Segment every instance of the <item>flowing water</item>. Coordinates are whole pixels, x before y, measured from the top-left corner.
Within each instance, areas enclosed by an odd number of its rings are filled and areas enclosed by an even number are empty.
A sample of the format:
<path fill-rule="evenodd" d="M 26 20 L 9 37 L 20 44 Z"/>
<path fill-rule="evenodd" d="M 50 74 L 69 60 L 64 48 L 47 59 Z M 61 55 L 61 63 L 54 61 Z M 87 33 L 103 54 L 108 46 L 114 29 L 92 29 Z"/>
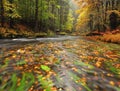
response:
<path fill-rule="evenodd" d="M 51 80 L 52 88 L 55 88 L 50 91 L 120 91 L 120 69 L 118 65 L 117 70 L 114 68 L 112 68 L 103 64 L 112 60 L 113 62 L 117 62 L 117 64 L 120 64 L 120 46 L 116 44 L 110 44 L 99 42 L 91 41 L 87 40 L 82 37 L 66 36 L 59 36 L 61 37 L 51 38 L 44 38 L 28 39 L 24 38 L 18 39 L 8 39 L 0 40 L 0 91 L 20 91 L 24 89 L 24 91 L 43 91 L 43 89 L 47 89 L 46 85 L 49 85 L 49 82 L 45 84 L 43 84 L 44 82 L 41 78 L 39 83 L 38 80 L 38 76 L 42 74 L 44 74 L 41 76 L 46 76 L 46 74 L 48 74 L 46 79 L 47 81 Z M 41 71 L 40 65 L 47 65 L 51 70 L 52 71 L 48 72 Z M 21 84 L 26 85 L 26 83 L 28 87 L 21 86 L 23 85 Z M 26 77 L 26 81 L 25 82 L 24 77 Z M 112 54 L 112 58 L 108 57 L 109 56 L 111 56 Z M 16 88 L 18 87 L 19 89 Z M 46 90 L 49 91 L 51 90 Z"/>

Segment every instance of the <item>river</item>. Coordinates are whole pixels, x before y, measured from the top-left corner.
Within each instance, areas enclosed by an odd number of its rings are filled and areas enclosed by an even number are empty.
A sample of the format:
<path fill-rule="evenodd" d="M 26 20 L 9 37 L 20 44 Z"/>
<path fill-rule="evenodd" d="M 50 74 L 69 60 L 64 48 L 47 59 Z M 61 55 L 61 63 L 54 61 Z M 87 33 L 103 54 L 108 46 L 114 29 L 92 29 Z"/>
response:
<path fill-rule="evenodd" d="M 116 44 L 112 44 L 94 41 L 86 40 L 85 38 L 76 36 L 58 36 L 60 37 L 50 38 L 42 38 L 28 39 L 24 38 L 14 39 L 1 39 L 0 42 L 0 83 L 1 89 L 0 91 L 7 91 L 10 89 L 17 89 L 13 91 L 20 91 L 20 90 L 16 88 L 22 85 L 17 85 L 14 83 L 22 83 L 19 79 L 25 79 L 21 77 L 23 77 L 25 73 L 32 73 L 33 76 L 34 74 L 34 81 L 31 86 L 31 88 L 30 88 L 24 87 L 25 91 L 43 91 L 43 88 L 46 89 L 48 88 L 44 86 L 45 84 L 38 82 L 37 76 L 43 74 L 42 76 L 47 76 L 46 80 L 50 80 L 52 84 L 52 88 L 54 88 L 55 89 L 50 91 L 120 91 L 120 78 L 119 73 L 120 69 L 116 70 L 106 65 L 109 60 L 112 60 L 111 63 L 112 64 L 112 61 L 117 63 L 118 64 L 120 64 L 120 46 Z M 42 65 L 47 65 L 52 70 L 49 72 L 42 72 L 40 66 Z M 117 55 L 112 58 L 110 58 L 111 55 Z M 29 87 L 29 81 L 26 83 Z M 25 80 L 33 79 L 29 77 L 29 78 Z M 17 82 L 16 81 L 12 79 L 18 79 Z M 12 74 L 16 74 L 16 76 L 14 75 Z"/>

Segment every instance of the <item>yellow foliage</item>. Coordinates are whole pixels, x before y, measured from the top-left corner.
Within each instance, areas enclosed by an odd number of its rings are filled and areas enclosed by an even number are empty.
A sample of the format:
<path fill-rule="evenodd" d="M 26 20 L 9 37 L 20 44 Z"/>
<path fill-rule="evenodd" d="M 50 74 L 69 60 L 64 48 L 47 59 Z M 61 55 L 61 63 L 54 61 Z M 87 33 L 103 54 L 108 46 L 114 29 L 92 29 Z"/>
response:
<path fill-rule="evenodd" d="M 6 37 L 12 35 L 17 35 L 17 32 L 15 30 L 11 29 L 4 28 L 0 28 L 0 34 L 2 37 Z"/>
<path fill-rule="evenodd" d="M 84 2 L 84 3 L 81 8 L 80 6 L 80 9 L 76 10 L 76 13 L 79 14 L 77 21 L 76 28 L 76 30 L 79 30 L 80 27 L 86 24 L 89 20 L 89 16 L 88 12 L 90 11 L 90 5 L 87 5 L 89 4 Z M 88 1 L 89 1 L 90 0 L 88 0 Z"/>

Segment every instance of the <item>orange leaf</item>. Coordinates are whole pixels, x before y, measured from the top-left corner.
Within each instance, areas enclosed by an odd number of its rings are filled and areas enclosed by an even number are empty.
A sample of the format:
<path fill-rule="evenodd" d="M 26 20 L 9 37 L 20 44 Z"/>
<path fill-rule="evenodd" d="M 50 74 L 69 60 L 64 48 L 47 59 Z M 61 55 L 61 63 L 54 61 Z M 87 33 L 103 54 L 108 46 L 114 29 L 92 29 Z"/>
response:
<path fill-rule="evenodd" d="M 116 84 L 112 81 L 110 81 L 109 84 L 114 86 Z"/>

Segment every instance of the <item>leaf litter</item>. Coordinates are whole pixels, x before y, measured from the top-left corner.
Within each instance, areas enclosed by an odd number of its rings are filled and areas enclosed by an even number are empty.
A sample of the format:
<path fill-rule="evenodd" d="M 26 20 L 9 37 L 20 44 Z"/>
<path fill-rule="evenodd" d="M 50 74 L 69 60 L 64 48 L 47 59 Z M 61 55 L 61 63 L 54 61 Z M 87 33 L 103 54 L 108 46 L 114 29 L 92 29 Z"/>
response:
<path fill-rule="evenodd" d="M 120 87 L 120 54 L 118 50 L 119 50 L 120 46 L 118 45 L 105 44 L 101 42 L 97 43 L 85 40 L 81 38 L 82 39 L 70 40 L 55 42 L 48 42 L 38 43 L 28 44 L 22 47 L 19 47 L 19 46 L 9 50 L 6 48 L 1 48 L 0 57 L 0 79 L 0 90 L 2 91 L 6 91 L 10 90 L 11 91 L 119 91 Z"/>

